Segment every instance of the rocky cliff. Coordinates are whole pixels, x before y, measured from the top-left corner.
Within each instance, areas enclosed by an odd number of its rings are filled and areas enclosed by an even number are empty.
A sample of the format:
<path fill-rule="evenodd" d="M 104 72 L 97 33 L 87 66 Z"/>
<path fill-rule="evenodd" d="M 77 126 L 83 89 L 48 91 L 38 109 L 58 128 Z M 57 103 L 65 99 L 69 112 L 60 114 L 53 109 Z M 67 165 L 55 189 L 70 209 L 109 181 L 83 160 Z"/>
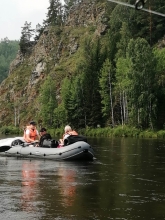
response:
<path fill-rule="evenodd" d="M 24 56 L 19 52 L 11 64 L 8 78 L 1 83 L 0 90 L 0 125 L 20 125 L 20 126 L 37 117 L 37 113 L 40 107 L 40 104 L 37 100 L 39 94 L 39 90 L 47 75 L 51 74 L 57 89 L 56 96 L 60 98 L 60 84 L 62 79 L 69 74 L 74 73 L 76 59 L 79 59 L 79 49 L 81 48 L 82 40 L 85 36 L 100 37 L 107 31 L 107 21 L 108 19 L 105 12 L 106 4 L 104 1 L 89 0 L 90 1 L 85 0 L 71 8 L 68 18 L 64 26 L 50 27 L 44 30 L 37 43 L 31 48 L 31 52 L 29 56 Z"/>

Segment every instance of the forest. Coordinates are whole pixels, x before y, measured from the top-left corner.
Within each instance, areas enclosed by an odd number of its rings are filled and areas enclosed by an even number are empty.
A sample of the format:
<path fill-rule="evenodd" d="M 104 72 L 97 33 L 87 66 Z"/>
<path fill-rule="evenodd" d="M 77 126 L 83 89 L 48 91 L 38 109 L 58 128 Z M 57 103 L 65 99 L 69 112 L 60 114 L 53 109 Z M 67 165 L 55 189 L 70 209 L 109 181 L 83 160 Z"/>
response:
<path fill-rule="evenodd" d="M 126 125 L 142 129 L 149 129 L 153 130 L 165 128 L 165 44 L 165 18 L 160 16 L 145 12 L 102 0 L 94 0 L 97 6 L 106 8 L 102 21 L 106 27 L 99 37 L 96 33 L 96 26 L 78 27 L 70 31 L 85 33 L 78 43 L 78 49 L 74 54 L 68 55 L 67 60 L 63 58 L 57 65 L 47 66 L 49 70 L 45 79 L 38 91 L 39 95 L 36 100 L 37 112 L 34 118 L 43 125 L 49 128 L 59 128 L 69 124 L 75 128 L 84 128 L 109 127 L 113 128 L 119 125 Z M 51 0 L 48 10 L 47 16 L 39 30 L 35 40 L 37 44 L 45 28 L 50 27 L 56 31 L 56 37 L 63 39 L 64 33 L 63 28 L 66 24 L 69 12 L 75 5 L 81 4 L 86 1 L 70 0 L 65 0 L 64 7 L 59 0 Z M 26 23 L 26 27 L 24 27 L 20 41 L 20 50 L 25 57 L 30 55 L 29 54 L 30 36 L 33 30 L 30 29 L 30 23 Z M 161 13 L 165 12 L 165 3 L 161 0 L 149 0 L 145 6 Z M 34 106 L 26 115 L 32 118 L 36 110 Z M 25 110 L 24 112 L 20 117 L 25 117 Z M 134 0 L 128 1 L 133 4 Z M 48 65 L 52 65 L 50 61 Z"/>
<path fill-rule="evenodd" d="M 164 36 L 165 32 L 164 18 L 150 14 L 143 13 L 118 5 L 108 3 L 108 5 L 106 17 L 108 21 L 108 28 L 104 36 L 93 40 L 93 36 L 89 36 L 84 39 L 80 53 L 81 59 L 77 63 L 73 76 L 67 77 L 63 80 L 61 90 L 61 102 L 59 105 L 54 98 L 54 93 L 49 92 L 55 90 L 51 76 L 49 76 L 42 87 L 40 100 L 42 104 L 40 113 L 44 119 L 44 123 L 58 127 L 67 122 L 75 127 L 81 128 L 88 127 L 95 127 L 99 126 L 103 127 L 121 125 L 129 125 L 144 129 L 148 128 L 153 129 L 160 129 L 164 128 L 165 118 L 164 108 L 165 104 L 165 92 L 164 88 L 165 66 L 165 48 L 159 48 L 158 41 Z M 149 1 L 150 6 L 154 10 L 161 12 L 165 11 L 165 5 L 163 1 Z"/>
<path fill-rule="evenodd" d="M 11 41 L 7 38 L 3 39 L 1 39 L 0 44 L 0 83 L 8 76 L 9 68 L 10 64 L 14 59 L 18 51 L 19 47 L 19 42 L 17 41 Z"/>

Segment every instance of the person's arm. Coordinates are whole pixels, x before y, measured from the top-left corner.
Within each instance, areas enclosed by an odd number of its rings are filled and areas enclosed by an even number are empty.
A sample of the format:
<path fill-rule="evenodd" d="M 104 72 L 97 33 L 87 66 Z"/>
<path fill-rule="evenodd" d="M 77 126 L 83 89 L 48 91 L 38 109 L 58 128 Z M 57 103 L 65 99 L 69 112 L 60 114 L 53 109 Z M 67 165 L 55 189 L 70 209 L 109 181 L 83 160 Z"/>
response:
<path fill-rule="evenodd" d="M 36 130 L 37 134 L 38 141 L 39 139 L 40 141 L 41 136 L 39 134 L 38 130 Z"/>

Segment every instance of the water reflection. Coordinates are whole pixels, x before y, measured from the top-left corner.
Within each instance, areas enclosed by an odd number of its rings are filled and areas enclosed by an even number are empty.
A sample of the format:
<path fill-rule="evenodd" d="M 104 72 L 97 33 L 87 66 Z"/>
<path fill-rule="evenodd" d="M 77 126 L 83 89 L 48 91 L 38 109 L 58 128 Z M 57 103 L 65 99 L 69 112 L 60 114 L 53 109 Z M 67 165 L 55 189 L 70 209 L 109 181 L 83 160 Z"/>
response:
<path fill-rule="evenodd" d="M 22 166 L 22 183 L 21 192 L 22 190 L 21 197 L 21 206 L 23 210 L 30 211 L 34 211 L 35 209 L 34 201 L 36 201 L 38 194 L 36 192 L 38 188 L 39 174 L 39 166 L 40 162 L 38 161 L 32 161 L 34 162 L 28 161 L 23 161 Z"/>
<path fill-rule="evenodd" d="M 0 209 L 2 219 L 24 219 L 29 220 L 34 219 L 38 220 L 61 219 L 73 220 L 114 219 L 127 219 L 131 220 L 140 219 L 154 219 L 165 220 L 165 210 L 164 212 L 165 201 L 165 140 L 159 140 L 119 138 L 110 139 L 102 138 L 90 140 L 95 152 L 96 160 L 89 163 L 81 163 L 59 161 L 19 159 L 13 158 L 0 158 L 0 192 L 1 194 Z"/>
<path fill-rule="evenodd" d="M 58 182 L 60 193 L 62 197 L 62 204 L 64 207 L 68 206 L 72 206 L 74 201 L 76 197 L 76 178 L 77 174 L 75 170 L 73 169 L 67 169 L 63 167 L 59 167 L 58 172 Z"/>

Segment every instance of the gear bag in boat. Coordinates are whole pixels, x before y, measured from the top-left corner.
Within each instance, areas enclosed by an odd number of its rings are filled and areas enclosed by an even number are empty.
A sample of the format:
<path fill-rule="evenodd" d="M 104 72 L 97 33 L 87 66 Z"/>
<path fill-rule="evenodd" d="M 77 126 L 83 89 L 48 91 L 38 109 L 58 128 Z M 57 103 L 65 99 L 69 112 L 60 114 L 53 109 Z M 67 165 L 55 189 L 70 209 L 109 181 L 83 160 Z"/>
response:
<path fill-rule="evenodd" d="M 57 141 L 53 139 L 44 139 L 43 142 L 42 147 L 47 148 L 57 148 L 58 144 L 59 145 L 58 141 Z"/>
<path fill-rule="evenodd" d="M 68 137 L 64 139 L 64 146 L 66 146 L 72 144 L 76 142 L 81 141 L 87 142 L 87 138 L 83 136 L 77 135 L 69 135 Z"/>

